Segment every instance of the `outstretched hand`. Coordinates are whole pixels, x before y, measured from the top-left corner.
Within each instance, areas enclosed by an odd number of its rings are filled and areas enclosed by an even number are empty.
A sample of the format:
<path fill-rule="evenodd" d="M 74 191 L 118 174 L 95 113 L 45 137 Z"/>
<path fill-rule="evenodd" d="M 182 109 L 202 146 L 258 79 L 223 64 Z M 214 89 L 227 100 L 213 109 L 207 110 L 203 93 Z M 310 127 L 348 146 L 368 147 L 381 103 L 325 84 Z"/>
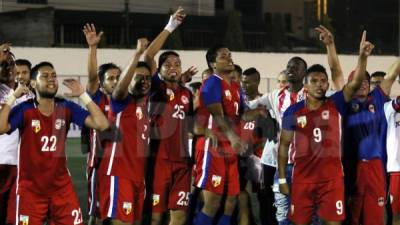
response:
<path fill-rule="evenodd" d="M 18 82 L 18 86 L 15 90 L 13 94 L 16 98 L 19 98 L 25 94 L 29 93 L 30 90 L 29 89 L 26 85 L 19 83 Z"/>
<path fill-rule="evenodd" d="M 332 33 L 325 27 L 321 25 L 320 25 L 314 29 L 318 32 L 319 32 L 319 40 L 321 40 L 325 45 L 329 45 L 334 43 L 334 37 Z"/>
<path fill-rule="evenodd" d="M 181 80 L 184 83 L 190 82 L 191 81 L 193 76 L 197 74 L 199 72 L 198 68 L 197 68 L 193 66 L 192 66 L 186 70 L 186 71 L 182 73 Z"/>
<path fill-rule="evenodd" d="M 137 41 L 137 45 L 136 49 L 137 53 L 142 54 L 143 54 L 146 49 L 147 48 L 149 44 L 149 40 L 146 38 L 139 38 Z"/>
<path fill-rule="evenodd" d="M 63 84 L 72 91 L 69 93 L 64 93 L 65 96 L 70 97 L 78 97 L 82 94 L 83 94 L 85 90 L 84 89 L 78 80 L 74 79 L 65 79 L 64 81 L 63 79 Z"/>
<path fill-rule="evenodd" d="M 374 47 L 374 45 L 368 41 L 366 39 L 366 31 L 363 31 L 363 32 L 360 44 L 359 52 L 360 56 L 362 56 L 366 57 L 370 56 Z"/>
<path fill-rule="evenodd" d="M 183 21 L 186 16 L 186 15 L 183 8 L 180 6 L 179 6 L 176 12 L 172 15 L 171 15 L 168 23 L 164 29 L 170 32 L 171 33 L 180 25 L 181 25 Z"/>
<path fill-rule="evenodd" d="M 86 40 L 89 46 L 97 46 L 101 40 L 101 38 L 103 34 L 103 33 L 101 30 L 98 34 L 96 31 L 96 29 L 93 23 L 91 24 L 88 23 L 84 26 L 83 31 L 83 32 L 86 38 Z"/>

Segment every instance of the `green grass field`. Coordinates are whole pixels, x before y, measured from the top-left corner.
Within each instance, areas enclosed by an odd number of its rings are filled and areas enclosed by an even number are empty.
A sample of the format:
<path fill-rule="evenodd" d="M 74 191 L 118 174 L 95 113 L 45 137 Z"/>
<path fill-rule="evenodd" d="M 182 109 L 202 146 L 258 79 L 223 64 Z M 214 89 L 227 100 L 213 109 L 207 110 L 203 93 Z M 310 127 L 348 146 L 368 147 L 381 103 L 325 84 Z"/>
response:
<path fill-rule="evenodd" d="M 73 181 L 74 186 L 81 204 L 81 207 L 84 218 L 84 221 L 87 221 L 87 191 L 86 168 L 86 155 L 81 154 L 80 138 L 68 138 L 66 143 L 68 160 L 68 168 L 71 174 Z"/>

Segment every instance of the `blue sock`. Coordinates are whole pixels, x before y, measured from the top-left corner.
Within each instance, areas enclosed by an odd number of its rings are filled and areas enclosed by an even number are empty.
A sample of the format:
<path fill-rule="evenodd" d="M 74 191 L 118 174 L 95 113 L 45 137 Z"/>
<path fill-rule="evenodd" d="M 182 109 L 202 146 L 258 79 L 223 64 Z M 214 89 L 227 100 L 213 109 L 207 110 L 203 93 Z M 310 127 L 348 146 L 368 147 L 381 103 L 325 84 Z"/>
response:
<path fill-rule="evenodd" d="M 223 214 L 225 215 L 221 216 L 220 221 L 219 219 L 218 225 L 230 225 L 231 223 L 231 216 Z"/>
<path fill-rule="evenodd" d="M 195 218 L 193 222 L 193 225 L 212 225 L 213 218 L 210 217 L 205 214 L 201 211 L 200 211 Z"/>

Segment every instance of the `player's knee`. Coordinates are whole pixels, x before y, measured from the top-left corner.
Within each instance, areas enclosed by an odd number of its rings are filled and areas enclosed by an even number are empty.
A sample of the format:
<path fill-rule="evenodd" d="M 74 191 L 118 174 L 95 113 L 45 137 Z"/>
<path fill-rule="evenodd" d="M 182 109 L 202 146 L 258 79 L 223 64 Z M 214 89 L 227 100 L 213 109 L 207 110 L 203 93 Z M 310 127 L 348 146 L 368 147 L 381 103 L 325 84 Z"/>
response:
<path fill-rule="evenodd" d="M 171 213 L 171 217 L 170 224 L 168 225 L 184 225 L 186 221 L 186 213 L 184 211 L 180 211 L 180 210 L 178 211 L 172 211 Z"/>
<path fill-rule="evenodd" d="M 400 225 L 400 214 L 395 214 L 397 215 L 393 215 L 393 221 L 392 225 Z"/>
<path fill-rule="evenodd" d="M 159 225 L 161 224 L 162 216 L 160 213 L 152 213 L 151 220 L 151 225 Z"/>
<path fill-rule="evenodd" d="M 224 209 L 224 214 L 227 215 L 231 215 L 235 209 L 237 201 L 237 197 L 236 196 L 232 197 L 234 196 L 230 196 L 226 198 Z"/>

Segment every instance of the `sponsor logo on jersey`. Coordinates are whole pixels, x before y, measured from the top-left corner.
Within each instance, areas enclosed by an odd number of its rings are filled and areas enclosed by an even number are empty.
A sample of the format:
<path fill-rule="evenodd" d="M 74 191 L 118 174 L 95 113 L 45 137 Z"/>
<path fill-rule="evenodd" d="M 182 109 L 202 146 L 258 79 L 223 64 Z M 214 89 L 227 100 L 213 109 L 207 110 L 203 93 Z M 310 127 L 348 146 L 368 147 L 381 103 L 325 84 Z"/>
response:
<path fill-rule="evenodd" d="M 221 179 L 222 180 L 221 176 L 213 175 L 212 178 L 212 184 L 214 187 L 218 187 L 221 183 Z"/>
<path fill-rule="evenodd" d="M 302 128 L 304 128 L 307 124 L 307 120 L 306 116 L 301 116 L 297 118 L 297 124 Z"/>
<path fill-rule="evenodd" d="M 181 100 L 183 104 L 188 104 L 189 103 L 189 99 L 185 96 L 183 96 L 182 95 Z"/>
<path fill-rule="evenodd" d="M 378 204 L 378 206 L 382 207 L 386 204 L 385 203 L 384 197 L 379 197 L 377 202 Z"/>
<path fill-rule="evenodd" d="M 153 202 L 153 206 L 157 206 L 155 205 L 159 204 L 160 200 L 160 195 L 154 194 L 153 194 L 152 198 Z"/>
<path fill-rule="evenodd" d="M 171 89 L 167 88 L 166 91 L 166 92 L 169 97 L 169 101 L 170 101 L 174 100 L 175 96 L 174 97 L 174 93 Z"/>
<path fill-rule="evenodd" d="M 132 211 L 132 203 L 130 202 L 123 202 L 123 210 L 125 214 L 126 215 L 130 215 Z"/>
<path fill-rule="evenodd" d="M 371 103 L 368 107 L 369 111 L 373 113 L 375 113 L 375 106 L 372 104 Z"/>
<path fill-rule="evenodd" d="M 327 120 L 329 119 L 329 110 L 325 110 L 322 112 L 322 116 L 321 114 L 322 119 Z"/>
<path fill-rule="evenodd" d="M 32 120 L 31 125 L 33 129 L 34 132 L 37 133 L 41 130 L 40 120 Z"/>
<path fill-rule="evenodd" d="M 29 216 L 24 215 L 20 215 L 19 220 L 21 223 L 22 221 L 22 225 L 28 225 L 29 223 Z"/>
<path fill-rule="evenodd" d="M 141 120 L 143 117 L 143 112 L 141 107 L 137 107 L 136 110 L 136 115 L 138 120 Z"/>
<path fill-rule="evenodd" d="M 60 128 L 61 130 L 61 127 L 65 126 L 65 120 L 63 119 L 56 119 L 55 124 L 55 129 L 59 130 Z"/>
<path fill-rule="evenodd" d="M 353 112 L 358 112 L 359 110 L 359 104 L 357 103 L 352 103 L 351 107 Z"/>
<path fill-rule="evenodd" d="M 226 98 L 230 101 L 232 100 L 232 96 L 230 91 L 229 90 L 225 90 L 225 94 Z"/>

